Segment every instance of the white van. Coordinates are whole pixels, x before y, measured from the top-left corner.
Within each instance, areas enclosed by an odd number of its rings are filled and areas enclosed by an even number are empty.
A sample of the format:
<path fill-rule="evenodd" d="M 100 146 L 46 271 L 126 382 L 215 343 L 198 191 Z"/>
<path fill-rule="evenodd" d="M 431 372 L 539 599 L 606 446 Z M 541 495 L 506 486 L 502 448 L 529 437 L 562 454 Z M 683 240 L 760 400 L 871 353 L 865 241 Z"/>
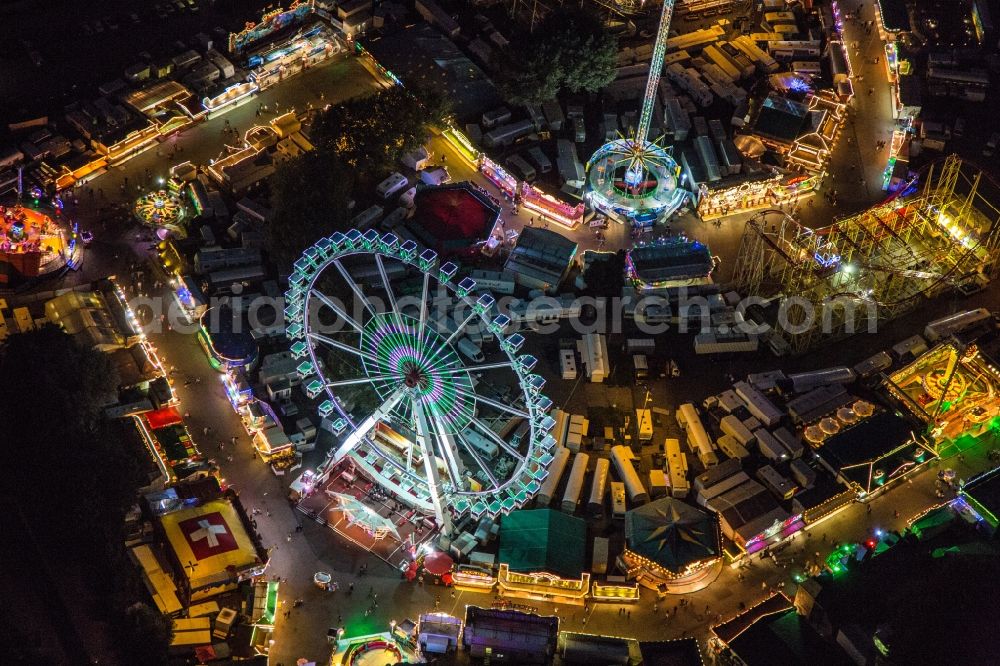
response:
<path fill-rule="evenodd" d="M 417 191 L 415 186 L 411 187 L 401 194 L 398 200 L 399 205 L 408 208 L 413 208 L 416 191 Z"/>
<path fill-rule="evenodd" d="M 421 181 L 426 184 L 435 186 L 444 184 L 450 182 L 451 178 L 449 173 L 444 166 L 420 171 L 419 174 Z"/>
<path fill-rule="evenodd" d="M 534 181 L 536 177 L 536 173 L 533 167 L 519 154 L 513 154 L 507 160 L 507 164 L 522 178 L 526 181 L 530 182 Z"/>
<path fill-rule="evenodd" d="M 390 176 L 380 183 L 376 189 L 376 193 L 384 200 L 386 200 L 406 187 L 408 183 L 408 179 L 398 172 L 393 172 Z"/>

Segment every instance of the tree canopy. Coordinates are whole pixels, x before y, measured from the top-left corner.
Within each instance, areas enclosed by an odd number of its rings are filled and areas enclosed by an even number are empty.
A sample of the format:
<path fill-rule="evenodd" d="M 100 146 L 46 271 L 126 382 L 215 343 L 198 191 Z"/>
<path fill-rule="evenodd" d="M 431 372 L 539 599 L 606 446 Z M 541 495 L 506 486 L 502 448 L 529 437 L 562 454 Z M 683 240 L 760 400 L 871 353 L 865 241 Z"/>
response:
<path fill-rule="evenodd" d="M 422 145 L 429 135 L 431 125 L 441 122 L 450 113 L 448 101 L 439 91 L 428 89 L 410 90 L 397 85 L 369 96 L 351 99 L 330 107 L 318 118 L 310 135 L 318 149 L 331 152 L 351 167 L 364 169 L 364 173 L 380 174 L 393 169 L 402 155 Z M 426 104 L 418 99 L 419 94 L 427 99 Z"/>
<path fill-rule="evenodd" d="M 354 171 L 342 160 L 329 150 L 317 149 L 281 164 L 271 182 L 271 198 L 273 214 L 266 228 L 268 246 L 272 260 L 280 271 L 291 271 L 291 265 L 306 248 L 322 237 L 347 228 L 352 214 L 349 208 L 354 181 Z"/>
<path fill-rule="evenodd" d="M 139 456 L 145 453 L 138 445 L 134 425 L 125 421 L 109 421 L 102 417 L 102 409 L 117 393 L 118 377 L 106 354 L 79 345 L 74 338 L 51 325 L 35 331 L 9 337 L 0 351 L 0 404 L 4 404 L 4 434 L 0 439 L 0 452 L 5 462 L 0 468 L 0 493 L 5 501 L 18 507 L 19 538 L 28 541 L 48 562 L 57 561 L 66 580 L 87 588 L 81 596 L 95 601 L 94 616 L 106 616 L 124 638 L 125 610 L 142 591 L 125 550 L 125 515 L 134 502 L 141 479 Z M 148 655 L 166 654 L 166 646 L 148 637 Z M 122 663 L 161 663 L 153 658 L 140 662 L 127 660 Z M 54 586 L 63 587 L 65 581 L 51 581 Z"/>
<path fill-rule="evenodd" d="M 580 9 L 565 7 L 552 12 L 539 24 L 531 35 L 517 41 L 517 53 L 509 53 L 508 73 L 501 81 L 501 87 L 507 99 L 524 104 L 537 104 L 554 99 L 559 92 L 596 92 L 610 83 L 615 75 L 617 49 L 617 38 L 606 30 L 598 18 Z"/>

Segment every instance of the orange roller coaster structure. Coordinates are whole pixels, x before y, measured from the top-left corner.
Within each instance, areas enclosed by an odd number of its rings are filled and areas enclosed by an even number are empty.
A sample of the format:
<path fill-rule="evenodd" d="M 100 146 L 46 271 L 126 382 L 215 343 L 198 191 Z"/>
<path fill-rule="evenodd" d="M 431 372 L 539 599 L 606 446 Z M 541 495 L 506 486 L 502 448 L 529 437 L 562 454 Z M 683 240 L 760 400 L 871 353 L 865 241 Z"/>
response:
<path fill-rule="evenodd" d="M 922 188 L 906 196 L 894 198 L 821 229 L 808 229 L 782 211 L 766 211 L 749 220 L 744 231 L 734 271 L 734 282 L 742 295 L 773 300 L 774 307 L 764 308 L 772 328 L 772 348 L 798 355 L 831 338 L 844 337 L 864 328 L 866 322 L 885 322 L 913 309 L 923 302 L 974 278 L 994 276 L 1000 254 L 1000 210 L 990 201 L 1000 189 L 977 169 L 953 155 L 927 168 Z"/>

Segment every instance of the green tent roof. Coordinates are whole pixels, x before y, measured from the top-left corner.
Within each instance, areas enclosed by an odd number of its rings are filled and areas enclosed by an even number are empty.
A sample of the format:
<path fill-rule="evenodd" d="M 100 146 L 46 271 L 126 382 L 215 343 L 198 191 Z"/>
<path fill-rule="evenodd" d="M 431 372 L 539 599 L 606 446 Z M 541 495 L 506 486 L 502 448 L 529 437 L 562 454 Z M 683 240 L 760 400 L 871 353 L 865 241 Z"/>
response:
<path fill-rule="evenodd" d="M 499 560 L 515 572 L 535 572 L 544 571 L 566 577 L 578 577 L 584 569 L 586 526 L 582 519 L 551 509 L 517 510 L 504 517 L 501 522 Z"/>

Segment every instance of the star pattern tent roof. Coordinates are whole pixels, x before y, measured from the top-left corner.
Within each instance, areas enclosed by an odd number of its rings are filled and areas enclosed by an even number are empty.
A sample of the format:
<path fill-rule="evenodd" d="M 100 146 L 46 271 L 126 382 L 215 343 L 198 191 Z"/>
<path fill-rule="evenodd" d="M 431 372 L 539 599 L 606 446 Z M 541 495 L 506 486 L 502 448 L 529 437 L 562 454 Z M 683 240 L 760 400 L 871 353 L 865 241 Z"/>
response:
<path fill-rule="evenodd" d="M 676 499 L 663 498 L 627 512 L 625 520 L 625 531 L 627 548 L 634 553 L 649 560 L 674 573 L 680 572 L 686 565 L 719 556 L 719 527 L 717 514 L 709 514 Z"/>
<path fill-rule="evenodd" d="M 539 572 L 544 571 L 561 576 L 573 578 L 579 577 L 584 568 L 586 526 L 583 520 L 552 509 L 517 510 L 504 517 L 501 524 L 499 558 L 501 563 L 507 563 L 512 572 Z"/>

